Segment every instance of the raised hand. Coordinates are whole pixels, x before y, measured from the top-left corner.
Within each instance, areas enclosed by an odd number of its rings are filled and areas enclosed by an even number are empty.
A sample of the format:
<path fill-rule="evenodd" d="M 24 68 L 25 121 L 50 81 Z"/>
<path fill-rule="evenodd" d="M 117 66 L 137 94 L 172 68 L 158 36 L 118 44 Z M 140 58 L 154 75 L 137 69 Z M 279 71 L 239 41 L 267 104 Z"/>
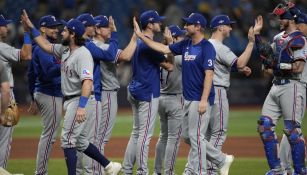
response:
<path fill-rule="evenodd" d="M 254 34 L 260 34 L 260 32 L 263 26 L 263 18 L 260 14 L 255 20 L 254 30 Z"/>
<path fill-rule="evenodd" d="M 169 44 L 173 43 L 173 39 L 171 33 L 171 32 L 168 27 L 165 27 L 165 29 L 163 34 L 165 41 L 166 39 L 167 44 Z"/>
<path fill-rule="evenodd" d="M 248 33 L 248 38 L 249 42 L 255 42 L 255 37 L 254 28 L 252 27 L 250 27 Z"/>
<path fill-rule="evenodd" d="M 21 17 L 21 22 L 23 26 L 25 29 L 34 28 L 34 26 L 32 22 L 30 20 L 25 9 L 24 11 L 23 9 Z"/>
<path fill-rule="evenodd" d="M 114 20 L 112 16 L 109 16 L 109 27 L 111 31 L 112 32 L 116 32 L 117 31 L 116 26 Z"/>
<path fill-rule="evenodd" d="M 134 32 L 138 37 L 142 36 L 142 33 L 138 24 L 136 20 L 136 17 L 133 17 L 133 20 Z"/>

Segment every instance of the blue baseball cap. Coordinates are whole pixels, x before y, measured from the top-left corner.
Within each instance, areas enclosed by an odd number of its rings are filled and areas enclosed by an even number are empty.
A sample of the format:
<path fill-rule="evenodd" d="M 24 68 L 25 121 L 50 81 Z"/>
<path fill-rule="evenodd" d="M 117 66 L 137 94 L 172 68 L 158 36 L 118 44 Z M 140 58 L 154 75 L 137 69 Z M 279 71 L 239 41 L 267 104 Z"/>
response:
<path fill-rule="evenodd" d="M 187 24 L 192 24 L 197 25 L 197 24 L 201 25 L 201 27 L 205 28 L 207 24 L 207 22 L 206 18 L 202 15 L 198 13 L 192 13 L 188 16 L 190 17 L 182 18 L 182 20 Z"/>
<path fill-rule="evenodd" d="M 108 27 L 109 25 L 109 20 L 107 16 L 103 15 L 100 15 L 95 17 L 94 18 L 95 22 L 96 20 L 96 26 L 99 27 Z"/>
<path fill-rule="evenodd" d="M 234 22 L 236 21 L 231 21 L 229 17 L 230 16 L 224 15 L 218 15 L 214 17 L 213 17 L 210 23 L 210 27 L 213 28 L 215 28 L 219 26 L 220 25 L 228 25 L 236 23 Z"/>
<path fill-rule="evenodd" d="M 142 27 L 144 27 L 148 25 L 148 23 L 156 23 L 160 22 L 166 18 L 163 16 L 159 16 L 158 12 L 153 10 L 149 10 L 144 12 L 140 15 L 140 22 Z"/>
<path fill-rule="evenodd" d="M 56 18 L 52 15 L 48 15 L 41 17 L 39 21 L 40 28 L 41 27 L 50 27 L 62 25 L 62 23 L 61 22 L 56 20 Z"/>
<path fill-rule="evenodd" d="M 88 13 L 86 13 L 79 15 L 77 18 L 77 20 L 81 21 L 84 25 L 85 26 L 92 26 L 96 25 L 96 21 L 94 19 L 93 15 Z"/>
<path fill-rule="evenodd" d="M 6 26 L 8 24 L 14 22 L 11 20 L 6 20 L 2 14 L 0 14 L 0 26 Z"/>
<path fill-rule="evenodd" d="M 85 34 L 85 28 L 84 24 L 80 21 L 76 19 L 72 19 L 70 20 L 67 22 L 66 22 L 62 20 L 62 22 L 67 28 L 68 29 L 73 32 L 75 33 L 75 35 L 80 37 L 83 36 L 84 32 Z"/>
<path fill-rule="evenodd" d="M 181 30 L 177 25 L 172 25 L 168 26 L 168 27 L 173 37 L 184 36 L 186 32 L 185 30 Z"/>
<path fill-rule="evenodd" d="M 298 24 L 302 23 L 307 24 L 307 15 L 303 13 L 302 13 L 297 17 L 296 22 Z"/>

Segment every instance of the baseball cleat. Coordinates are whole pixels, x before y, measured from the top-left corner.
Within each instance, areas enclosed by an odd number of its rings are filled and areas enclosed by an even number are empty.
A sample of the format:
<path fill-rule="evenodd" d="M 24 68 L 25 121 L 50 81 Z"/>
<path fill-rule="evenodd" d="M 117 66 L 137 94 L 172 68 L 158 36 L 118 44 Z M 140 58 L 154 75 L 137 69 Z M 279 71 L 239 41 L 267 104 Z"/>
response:
<path fill-rule="evenodd" d="M 265 175 L 287 175 L 287 173 L 286 172 L 282 172 L 278 171 L 279 172 L 272 170 L 268 171 Z"/>
<path fill-rule="evenodd" d="M 232 155 L 226 155 L 225 161 L 223 165 L 220 169 L 220 174 L 223 175 L 228 175 L 229 171 L 229 169 L 231 165 L 234 160 L 234 156 Z"/>
<path fill-rule="evenodd" d="M 111 162 L 105 167 L 105 171 L 107 175 L 115 175 L 119 174 L 119 173 L 122 168 L 121 164 L 116 162 Z"/>

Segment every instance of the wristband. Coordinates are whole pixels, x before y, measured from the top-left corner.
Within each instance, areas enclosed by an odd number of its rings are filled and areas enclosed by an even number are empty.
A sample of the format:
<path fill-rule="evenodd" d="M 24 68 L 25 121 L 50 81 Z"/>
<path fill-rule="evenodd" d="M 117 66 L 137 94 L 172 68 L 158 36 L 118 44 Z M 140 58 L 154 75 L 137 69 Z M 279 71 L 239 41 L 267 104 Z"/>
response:
<path fill-rule="evenodd" d="M 34 38 L 38 37 L 40 34 L 40 33 L 34 26 L 31 30 L 32 34 Z"/>
<path fill-rule="evenodd" d="M 278 67 L 279 67 L 280 70 L 291 70 L 292 68 L 292 64 L 290 63 L 280 63 Z"/>
<path fill-rule="evenodd" d="M 85 108 L 86 105 L 88 100 L 88 97 L 82 96 L 80 96 L 79 103 L 79 107 L 84 108 Z"/>
<path fill-rule="evenodd" d="M 24 35 L 24 44 L 32 44 L 31 38 L 29 32 L 25 32 Z"/>

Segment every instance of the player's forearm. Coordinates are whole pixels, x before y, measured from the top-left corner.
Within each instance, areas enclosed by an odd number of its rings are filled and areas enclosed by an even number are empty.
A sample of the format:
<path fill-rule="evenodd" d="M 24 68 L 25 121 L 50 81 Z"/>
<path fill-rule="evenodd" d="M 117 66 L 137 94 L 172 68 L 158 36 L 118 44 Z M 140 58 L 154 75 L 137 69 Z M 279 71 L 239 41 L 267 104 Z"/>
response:
<path fill-rule="evenodd" d="M 295 73 L 302 73 L 304 69 L 305 62 L 303 61 L 297 61 L 291 64 L 292 68 L 292 72 Z"/>
<path fill-rule="evenodd" d="M 137 45 L 137 37 L 134 35 L 136 34 L 134 34 L 131 39 L 129 43 L 124 50 L 123 49 L 119 56 L 118 61 L 130 61 L 136 49 Z"/>
<path fill-rule="evenodd" d="M 21 49 L 20 50 L 20 59 L 23 60 L 31 60 L 32 56 L 32 41 L 28 32 L 25 32 L 24 35 L 24 43 Z"/>
<path fill-rule="evenodd" d="M 208 97 L 209 97 L 212 85 L 213 79 L 213 74 L 214 76 L 213 70 L 206 70 L 205 72 L 205 76 L 204 83 L 203 92 L 201 97 L 201 101 L 208 101 Z"/>
<path fill-rule="evenodd" d="M 142 35 L 141 34 L 140 39 L 144 41 L 146 45 L 147 45 L 154 50 L 155 50 L 161 53 L 166 54 L 171 53 L 171 50 L 170 50 L 168 45 L 165 45 L 161 43 L 153 41 L 153 40 L 149 38 L 144 35 Z"/>
<path fill-rule="evenodd" d="M 2 115 L 7 108 L 10 100 L 10 86 L 9 82 L 3 82 L 5 83 L 1 83 L 1 113 Z"/>
<path fill-rule="evenodd" d="M 244 51 L 240 56 L 238 59 L 237 63 L 237 67 L 238 69 L 243 68 L 246 66 L 251 56 L 253 50 L 254 44 L 254 42 L 248 42 L 248 43 L 245 50 Z"/>
<path fill-rule="evenodd" d="M 82 87 L 81 97 L 82 96 L 87 97 L 87 99 L 90 95 L 92 90 L 93 82 L 92 80 L 86 79 L 87 80 L 83 80 Z"/>
<path fill-rule="evenodd" d="M 40 34 L 40 33 L 36 28 L 32 28 L 31 31 L 32 34 L 36 43 L 46 52 L 50 54 L 53 54 L 52 45 L 50 42 L 41 35 Z"/>

